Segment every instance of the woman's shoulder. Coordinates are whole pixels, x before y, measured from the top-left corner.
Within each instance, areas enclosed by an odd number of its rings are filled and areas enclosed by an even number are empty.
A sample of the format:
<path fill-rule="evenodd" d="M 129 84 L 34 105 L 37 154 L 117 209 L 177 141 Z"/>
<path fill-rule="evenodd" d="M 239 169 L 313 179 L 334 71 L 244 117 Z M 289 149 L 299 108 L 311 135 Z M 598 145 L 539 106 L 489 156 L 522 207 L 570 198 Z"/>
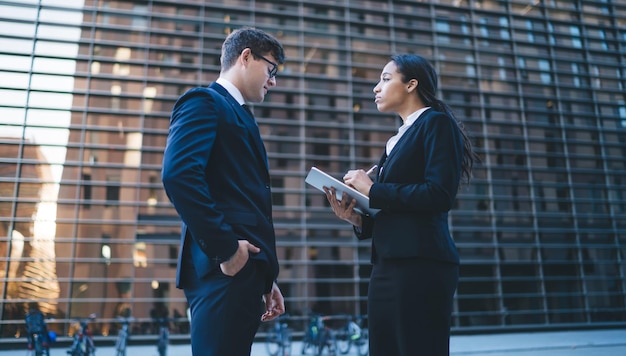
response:
<path fill-rule="evenodd" d="M 447 113 L 440 111 L 437 110 L 431 107 L 422 113 L 418 119 L 418 121 L 426 121 L 444 118 L 452 119 Z"/>
<path fill-rule="evenodd" d="M 446 127 L 456 123 L 455 122 L 454 119 L 447 114 L 443 112 L 430 108 L 423 113 L 416 121 L 414 126 L 420 126 L 423 128 L 427 128 Z"/>

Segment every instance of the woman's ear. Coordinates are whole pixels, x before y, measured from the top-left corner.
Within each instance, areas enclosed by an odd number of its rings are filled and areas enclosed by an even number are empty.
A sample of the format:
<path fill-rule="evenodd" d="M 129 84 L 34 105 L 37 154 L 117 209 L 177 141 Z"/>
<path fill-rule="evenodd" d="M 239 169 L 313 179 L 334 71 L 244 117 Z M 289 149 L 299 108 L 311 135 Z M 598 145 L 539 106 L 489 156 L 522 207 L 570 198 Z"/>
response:
<path fill-rule="evenodd" d="M 418 82 L 416 79 L 412 79 L 406 84 L 407 86 L 407 92 L 410 93 L 416 90 L 417 90 Z"/>

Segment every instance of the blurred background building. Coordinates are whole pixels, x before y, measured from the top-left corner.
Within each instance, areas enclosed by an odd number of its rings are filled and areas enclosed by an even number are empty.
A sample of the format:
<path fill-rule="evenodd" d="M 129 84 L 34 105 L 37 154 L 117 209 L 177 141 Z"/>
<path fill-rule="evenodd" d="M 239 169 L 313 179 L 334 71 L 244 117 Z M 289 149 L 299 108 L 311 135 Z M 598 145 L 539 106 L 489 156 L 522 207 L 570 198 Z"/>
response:
<path fill-rule="evenodd" d="M 154 316 L 181 317 L 172 327 L 174 333 L 187 334 L 185 297 L 174 285 L 180 223 L 161 186 L 160 171 L 171 109 L 177 97 L 192 87 L 206 85 L 218 77 L 221 41 L 234 29 L 252 25 L 272 33 L 283 42 L 288 61 L 280 68 L 277 87 L 254 109 L 269 156 L 281 272 L 278 278 L 291 316 L 304 318 L 309 310 L 325 314 L 365 314 L 369 271 L 370 242 L 353 239 L 351 227 L 334 217 L 322 194 L 303 182 L 312 165 L 340 177 L 347 169 L 366 168 L 377 162 L 385 143 L 401 124 L 399 118 L 376 111 L 372 90 L 391 54 L 406 52 L 420 54 L 430 59 L 440 74 L 440 95 L 466 124 L 482 159 L 469 186 L 463 186 L 449 221 L 462 258 L 461 277 L 453 313 L 453 332 L 612 326 L 626 326 L 626 2 L 622 0 L 442 0 L 436 1 L 362 0 L 326 1 L 290 0 L 156 1 L 0 0 L 0 336 L 7 338 L 19 337 L 26 306 L 32 301 L 53 318 L 50 327 L 63 334 L 71 333 L 70 321 L 97 312 L 96 334 L 109 335 L 115 331 L 117 316 L 134 315 L 134 333 L 152 335 Z"/>

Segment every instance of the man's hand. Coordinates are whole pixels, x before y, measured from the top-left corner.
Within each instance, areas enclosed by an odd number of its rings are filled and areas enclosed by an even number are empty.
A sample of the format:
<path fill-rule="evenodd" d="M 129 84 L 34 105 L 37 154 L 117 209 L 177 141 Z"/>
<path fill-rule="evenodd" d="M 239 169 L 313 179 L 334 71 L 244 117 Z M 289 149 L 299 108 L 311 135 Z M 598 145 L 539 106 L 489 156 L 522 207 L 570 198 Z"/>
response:
<path fill-rule="evenodd" d="M 221 263 L 220 266 L 221 271 L 226 275 L 231 277 L 237 274 L 246 264 L 249 258 L 249 253 L 259 253 L 261 249 L 253 245 L 246 240 L 239 240 L 238 242 L 239 244 L 238 249 L 229 261 Z"/>
<path fill-rule="evenodd" d="M 264 295 L 264 299 L 266 307 L 266 312 L 262 315 L 261 320 L 263 322 L 270 321 L 285 313 L 284 299 L 279 288 L 276 283 L 273 283 L 272 289 L 269 293 Z"/>

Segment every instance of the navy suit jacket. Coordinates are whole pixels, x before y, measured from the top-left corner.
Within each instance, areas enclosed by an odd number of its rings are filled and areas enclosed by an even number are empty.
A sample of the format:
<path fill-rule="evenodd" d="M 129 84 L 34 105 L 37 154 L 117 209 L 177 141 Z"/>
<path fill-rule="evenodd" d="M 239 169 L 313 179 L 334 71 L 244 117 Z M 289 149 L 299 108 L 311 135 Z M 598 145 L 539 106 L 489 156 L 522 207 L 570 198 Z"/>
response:
<path fill-rule="evenodd" d="M 266 152 L 255 120 L 220 84 L 213 83 L 208 87 L 191 89 L 179 98 L 172 111 L 169 133 L 164 154 L 162 173 L 163 184 L 166 192 L 182 220 L 182 229 L 176 283 L 179 288 L 185 288 L 185 274 L 189 272 L 189 263 L 193 263 L 198 278 L 204 277 L 234 254 L 241 239 L 247 240 L 262 250 L 251 257 L 268 262 L 269 272 L 266 282 L 267 293 L 278 274 L 278 263 L 275 250 L 275 235 L 273 226 L 270 181 Z"/>
<path fill-rule="evenodd" d="M 370 207 L 381 209 L 375 216 L 363 216 L 361 229 L 354 229 L 359 239 L 373 238 L 372 260 L 375 261 L 379 258 L 423 258 L 459 264 L 459 256 L 448 227 L 448 212 L 453 206 L 460 181 L 463 155 L 463 138 L 456 122 L 447 115 L 431 108 L 425 111 L 404 134 L 389 155 L 383 154 L 379 164 L 377 177 L 369 192 Z"/>

